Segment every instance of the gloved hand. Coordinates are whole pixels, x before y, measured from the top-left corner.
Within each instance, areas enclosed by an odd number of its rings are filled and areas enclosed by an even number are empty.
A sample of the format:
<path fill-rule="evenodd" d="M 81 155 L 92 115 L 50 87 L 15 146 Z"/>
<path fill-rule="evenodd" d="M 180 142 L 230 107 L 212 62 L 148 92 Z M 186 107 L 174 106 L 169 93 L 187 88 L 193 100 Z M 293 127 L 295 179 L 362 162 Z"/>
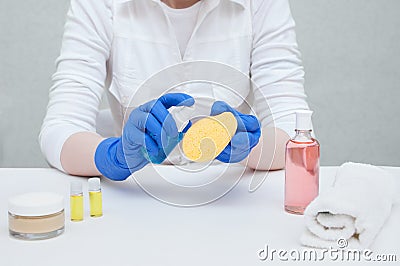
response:
<path fill-rule="evenodd" d="M 237 130 L 231 141 L 228 145 L 216 158 L 218 160 L 225 163 L 234 163 L 239 162 L 246 158 L 252 150 L 257 144 L 261 135 L 260 124 L 258 120 L 255 116 L 243 114 L 237 111 L 230 106 L 226 103 L 222 101 L 216 101 L 213 105 L 211 111 L 211 115 L 214 116 L 220 114 L 224 112 L 231 112 L 236 117 L 238 124 Z"/>
<path fill-rule="evenodd" d="M 134 172 L 139 170 L 150 162 L 159 163 L 165 160 L 167 156 L 177 144 L 181 141 L 183 134 L 178 131 L 175 121 L 167 109 L 173 106 L 190 106 L 194 104 L 194 100 L 191 96 L 181 93 L 170 93 L 163 96 L 156 100 L 148 102 L 133 110 L 130 115 L 124 127 L 122 137 L 107 138 L 99 144 L 96 150 L 95 157 L 95 163 L 98 170 L 105 176 L 112 180 L 120 181 L 124 180 Z M 190 127 L 190 123 L 183 131 L 183 133 Z"/>

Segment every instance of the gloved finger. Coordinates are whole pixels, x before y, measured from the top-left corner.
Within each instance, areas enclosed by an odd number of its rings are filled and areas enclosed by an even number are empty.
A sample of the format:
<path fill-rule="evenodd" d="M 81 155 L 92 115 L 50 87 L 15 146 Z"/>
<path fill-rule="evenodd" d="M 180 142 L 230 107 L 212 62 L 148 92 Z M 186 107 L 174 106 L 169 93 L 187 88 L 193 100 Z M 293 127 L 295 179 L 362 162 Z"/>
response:
<path fill-rule="evenodd" d="M 242 151 L 249 150 L 251 147 L 252 137 L 251 133 L 245 132 L 237 132 L 239 133 L 235 134 L 231 140 L 230 144 L 233 148 L 242 152 Z"/>
<path fill-rule="evenodd" d="M 130 114 L 127 122 L 124 127 L 124 130 L 126 130 L 133 126 L 139 129 L 143 132 L 145 131 L 145 124 L 147 117 L 148 114 L 141 110 L 140 111 L 140 107 L 138 108 L 133 110 Z"/>
<path fill-rule="evenodd" d="M 216 101 L 212 106 L 210 115 L 214 116 L 220 114 L 224 112 L 230 112 L 234 114 L 237 119 L 238 125 L 237 131 L 255 131 L 259 129 L 260 128 L 260 124 L 258 120 L 255 116 L 251 115 L 243 114 L 239 112 L 233 108 L 228 104 L 226 102 L 220 101 Z"/>
<path fill-rule="evenodd" d="M 238 117 L 240 113 L 230 106 L 230 105 L 223 101 L 215 101 L 211 109 L 210 115 L 213 116 L 218 115 L 225 112 L 231 112 L 235 117 L 237 121 L 238 126 L 237 127 L 237 131 L 243 131 L 244 128 L 245 130 L 245 125 L 243 124 L 243 120 L 239 119 Z"/>
<path fill-rule="evenodd" d="M 250 152 L 249 150 L 243 151 L 238 151 L 237 149 L 235 152 L 231 145 L 229 145 L 215 158 L 218 160 L 225 163 L 236 163 L 241 161 L 247 157 Z"/>
<path fill-rule="evenodd" d="M 145 147 L 149 154 L 153 155 L 157 155 L 158 151 L 158 147 L 156 143 L 149 135 L 145 133 L 141 130 L 134 126 L 130 126 L 132 127 L 125 127 L 124 131 L 123 138 L 122 140 L 129 143 L 128 147 L 131 146 Z M 127 153 L 127 151 L 124 152 Z"/>
<path fill-rule="evenodd" d="M 148 113 L 145 125 L 145 131 L 148 135 L 154 139 L 157 144 L 159 149 L 165 147 L 168 143 L 168 136 L 164 129 L 160 123 L 152 114 L 153 113 Z"/>
<path fill-rule="evenodd" d="M 225 163 L 229 163 L 231 158 L 231 146 L 229 145 L 215 158 L 218 160 Z"/>
<path fill-rule="evenodd" d="M 225 112 L 232 112 L 235 116 L 237 115 L 237 111 L 228 104 L 226 102 L 222 101 L 216 101 L 212 106 L 210 115 L 213 116 L 218 115 Z"/>
<path fill-rule="evenodd" d="M 144 147 L 145 147 L 147 151 L 150 156 L 157 156 L 159 151 L 158 150 L 157 144 L 151 136 L 147 134 L 145 134 L 145 143 Z"/>
<path fill-rule="evenodd" d="M 127 126 L 131 124 L 143 132 L 147 133 L 151 137 L 155 140 L 159 148 L 163 148 L 163 144 L 167 146 L 167 134 L 163 129 L 160 123 L 151 113 L 147 113 L 139 109 L 135 109 L 130 115 Z"/>
<path fill-rule="evenodd" d="M 191 96 L 187 94 L 183 93 L 169 93 L 160 97 L 158 100 L 159 101 L 164 105 L 166 109 L 168 109 L 173 106 L 192 106 L 195 102 L 194 98 Z"/>
<path fill-rule="evenodd" d="M 154 102 L 154 104 L 151 109 L 151 113 L 160 123 L 169 137 L 176 137 L 178 134 L 178 130 L 175 121 L 172 116 L 163 104 L 158 100 Z"/>
<path fill-rule="evenodd" d="M 182 131 L 182 133 L 186 133 L 192 125 L 192 123 L 189 119 L 188 123 Z"/>
<path fill-rule="evenodd" d="M 150 113 L 154 105 L 156 104 L 157 100 L 152 100 L 140 106 L 139 107 L 138 109 L 143 112 Z"/>
<path fill-rule="evenodd" d="M 238 121 L 241 120 L 241 123 L 238 122 L 238 126 L 237 131 L 249 131 L 251 132 L 260 130 L 260 125 L 259 121 L 255 116 L 251 115 L 244 114 L 237 112 L 239 114 L 236 117 Z"/>
<path fill-rule="evenodd" d="M 239 162 L 248 156 L 253 147 L 256 146 L 259 140 L 259 136 L 257 133 L 247 132 L 238 132 L 232 139 L 228 146 L 218 155 L 216 159 L 226 163 L 230 162 L 231 163 Z"/>
<path fill-rule="evenodd" d="M 259 141 L 259 136 L 257 133 L 249 132 L 238 132 L 232 139 L 230 143 L 233 148 L 238 150 L 243 151 L 251 149 L 256 146 Z"/>

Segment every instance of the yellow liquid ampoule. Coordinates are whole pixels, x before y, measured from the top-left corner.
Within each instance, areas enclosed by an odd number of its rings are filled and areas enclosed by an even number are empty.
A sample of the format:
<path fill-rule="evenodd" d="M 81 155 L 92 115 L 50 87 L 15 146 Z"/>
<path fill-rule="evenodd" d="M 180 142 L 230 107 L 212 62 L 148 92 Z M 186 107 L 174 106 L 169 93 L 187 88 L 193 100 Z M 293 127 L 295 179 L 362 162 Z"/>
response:
<path fill-rule="evenodd" d="M 82 221 L 84 218 L 84 208 L 83 197 L 82 186 L 81 182 L 75 181 L 74 180 L 71 184 L 70 206 L 70 216 L 71 221 Z"/>
<path fill-rule="evenodd" d="M 103 215 L 102 210 L 102 192 L 100 191 L 91 191 L 89 192 L 90 206 L 90 216 L 93 217 L 99 217 Z"/>
<path fill-rule="evenodd" d="M 80 195 L 71 195 L 70 197 L 71 215 L 71 221 L 82 221 L 84 216 L 83 200 L 83 196 L 82 194 Z"/>
<path fill-rule="evenodd" d="M 90 216 L 93 217 L 100 217 L 103 215 L 102 206 L 102 194 L 100 184 L 100 179 L 98 178 L 90 178 L 88 181 L 89 191 L 90 211 Z"/>

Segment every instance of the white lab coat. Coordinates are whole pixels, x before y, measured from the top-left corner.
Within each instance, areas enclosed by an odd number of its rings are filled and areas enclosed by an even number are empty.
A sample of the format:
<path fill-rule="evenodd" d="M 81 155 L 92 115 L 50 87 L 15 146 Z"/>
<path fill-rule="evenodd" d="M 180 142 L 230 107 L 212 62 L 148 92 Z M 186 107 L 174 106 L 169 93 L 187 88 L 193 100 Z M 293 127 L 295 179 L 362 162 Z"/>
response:
<path fill-rule="evenodd" d="M 41 148 L 49 164 L 63 171 L 60 160 L 61 149 L 66 139 L 75 133 L 86 131 L 96 132 L 96 118 L 104 90 L 106 92 L 114 120 L 116 135 L 121 134 L 125 114 L 134 108 L 169 91 L 181 91 L 193 95 L 198 101 L 197 108 L 177 108 L 172 111 L 179 127 L 193 114 L 206 116 L 213 101 L 222 100 L 241 110 L 245 111 L 245 99 L 249 102 L 263 126 L 276 126 L 293 135 L 295 124 L 294 110 L 308 109 L 303 84 L 304 73 L 297 45 L 293 19 L 291 15 L 288 0 L 203 0 L 196 26 L 182 59 L 179 47 L 170 22 L 163 9 L 160 0 L 71 0 L 71 4 L 67 17 L 61 52 L 56 62 L 57 70 L 53 77 L 53 85 L 50 90 L 48 107 L 39 138 Z M 225 68 L 209 67 L 208 61 L 224 64 L 251 78 L 253 86 L 248 82 L 239 79 Z M 225 83 L 236 90 L 225 90 L 213 83 L 199 83 L 173 87 L 174 85 L 195 79 L 205 79 Z M 203 62 L 193 64 L 193 60 Z"/>

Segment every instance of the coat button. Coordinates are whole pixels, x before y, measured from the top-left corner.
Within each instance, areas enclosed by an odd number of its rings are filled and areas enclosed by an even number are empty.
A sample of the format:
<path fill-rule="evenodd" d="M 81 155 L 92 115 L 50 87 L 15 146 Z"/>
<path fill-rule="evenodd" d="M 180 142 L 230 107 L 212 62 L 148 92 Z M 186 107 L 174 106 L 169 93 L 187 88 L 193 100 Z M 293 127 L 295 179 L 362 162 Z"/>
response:
<path fill-rule="evenodd" d="M 129 97 L 125 95 L 124 95 L 121 100 L 121 102 L 123 105 L 127 105 L 129 102 Z"/>

